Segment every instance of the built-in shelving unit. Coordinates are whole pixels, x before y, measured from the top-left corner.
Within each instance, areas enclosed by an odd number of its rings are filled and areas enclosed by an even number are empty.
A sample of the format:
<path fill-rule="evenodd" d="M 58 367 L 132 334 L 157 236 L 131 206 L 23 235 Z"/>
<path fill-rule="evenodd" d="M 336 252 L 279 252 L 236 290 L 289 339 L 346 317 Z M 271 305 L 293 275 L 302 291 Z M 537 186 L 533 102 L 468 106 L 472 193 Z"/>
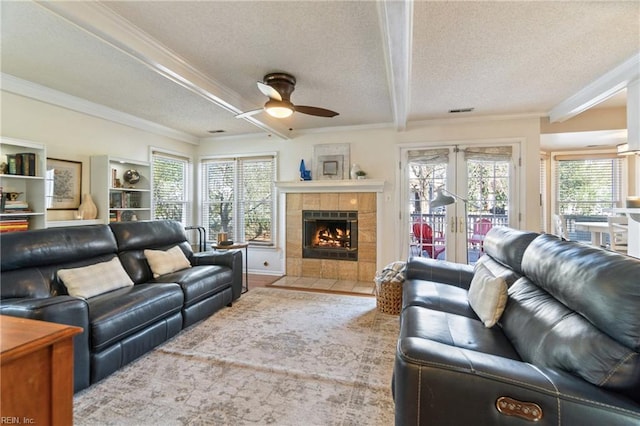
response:
<path fill-rule="evenodd" d="M 4 200 L 0 208 L 0 231 L 36 229 L 44 228 L 46 224 L 46 203 L 45 192 L 46 150 L 44 145 L 28 141 L 1 137 L 0 142 L 0 162 L 6 165 L 0 177 L 0 185 L 2 189 Z M 6 193 L 17 193 L 16 203 L 8 203 Z"/>
<path fill-rule="evenodd" d="M 102 223 L 113 221 L 147 220 L 151 218 L 151 202 L 150 163 L 108 156 L 91 156 L 91 193 L 98 210 L 98 220 Z M 135 170 L 140 177 L 139 181 L 135 183 L 126 182 L 125 173 L 130 170 Z"/>

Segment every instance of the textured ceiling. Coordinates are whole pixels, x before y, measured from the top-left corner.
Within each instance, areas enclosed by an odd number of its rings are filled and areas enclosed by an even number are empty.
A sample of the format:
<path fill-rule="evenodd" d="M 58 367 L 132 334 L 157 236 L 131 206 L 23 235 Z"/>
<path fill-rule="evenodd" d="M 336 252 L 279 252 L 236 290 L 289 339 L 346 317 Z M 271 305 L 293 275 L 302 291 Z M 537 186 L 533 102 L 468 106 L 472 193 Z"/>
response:
<path fill-rule="evenodd" d="M 386 38 L 407 29 L 401 23 L 385 31 L 379 1 L 158 1 L 98 2 L 90 5 L 92 10 L 75 13 L 83 4 L 1 2 L 2 72 L 32 82 L 201 138 L 210 136 L 208 130 L 225 129 L 224 135 L 259 133 L 273 129 L 287 135 L 288 129 L 301 130 L 327 127 L 373 125 L 394 122 L 394 103 L 407 101 L 406 123 L 450 117 L 449 109 L 475 107 L 467 116 L 514 114 L 546 114 L 555 106 L 640 51 L 640 1 L 577 2 L 412 2 L 407 59 L 409 66 L 406 99 L 389 89 L 394 63 L 389 59 L 404 47 L 395 42 L 385 51 Z M 292 73 L 299 80 L 291 99 L 295 104 L 318 106 L 338 111 L 341 115 L 330 119 L 297 114 L 279 123 L 263 114 L 256 115 L 257 124 L 233 118 L 236 112 L 261 107 L 266 100 L 254 83 L 273 70 Z M 187 66 L 200 78 L 193 84 L 149 56 L 149 50 L 136 41 L 142 40 L 172 54 L 173 62 Z M 100 23 L 102 16 L 119 23 L 110 34 Z M 224 109 L 210 100 L 215 97 L 224 101 Z M 118 33 L 126 35 L 123 40 L 112 35 Z M 399 2 L 387 2 L 394 8 Z"/>

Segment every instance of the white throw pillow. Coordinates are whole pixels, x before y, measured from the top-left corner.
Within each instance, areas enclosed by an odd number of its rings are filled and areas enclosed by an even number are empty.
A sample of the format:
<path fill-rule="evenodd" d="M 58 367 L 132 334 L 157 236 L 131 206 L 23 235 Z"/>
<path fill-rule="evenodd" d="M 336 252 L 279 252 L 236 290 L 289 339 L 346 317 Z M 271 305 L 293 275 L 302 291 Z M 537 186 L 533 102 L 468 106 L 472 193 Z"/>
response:
<path fill-rule="evenodd" d="M 179 246 L 175 246 L 167 251 L 144 249 L 144 254 L 153 273 L 154 278 L 173 272 L 192 267 L 191 265 Z"/>
<path fill-rule="evenodd" d="M 69 295 L 86 299 L 114 290 L 125 287 L 135 285 L 124 269 L 118 257 L 114 257 L 112 260 L 78 268 L 68 269 L 62 269 L 57 272 L 58 276 L 62 281 L 66 287 Z"/>
<path fill-rule="evenodd" d="M 469 304 L 488 329 L 496 324 L 505 309 L 508 297 L 508 289 L 504 278 L 494 276 L 483 266 L 476 269 L 468 293 Z"/>

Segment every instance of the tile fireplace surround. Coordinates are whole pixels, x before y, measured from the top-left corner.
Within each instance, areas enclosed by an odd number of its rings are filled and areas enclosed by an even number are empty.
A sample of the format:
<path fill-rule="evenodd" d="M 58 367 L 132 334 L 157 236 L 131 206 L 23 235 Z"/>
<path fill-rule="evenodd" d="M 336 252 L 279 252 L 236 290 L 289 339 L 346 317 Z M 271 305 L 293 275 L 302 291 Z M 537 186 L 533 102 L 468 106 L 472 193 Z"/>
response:
<path fill-rule="evenodd" d="M 369 186 L 357 185 L 350 185 L 346 182 L 334 188 L 330 185 L 323 185 L 315 182 L 308 186 L 296 184 L 286 188 L 286 209 L 286 275 L 293 277 L 310 277 L 352 281 L 373 281 L 376 272 L 377 252 L 378 201 L 376 192 L 381 192 L 383 183 L 368 182 Z M 302 210 L 343 210 L 358 211 L 358 261 L 325 259 L 307 259 L 302 257 Z M 378 184 L 379 190 L 375 189 Z"/>

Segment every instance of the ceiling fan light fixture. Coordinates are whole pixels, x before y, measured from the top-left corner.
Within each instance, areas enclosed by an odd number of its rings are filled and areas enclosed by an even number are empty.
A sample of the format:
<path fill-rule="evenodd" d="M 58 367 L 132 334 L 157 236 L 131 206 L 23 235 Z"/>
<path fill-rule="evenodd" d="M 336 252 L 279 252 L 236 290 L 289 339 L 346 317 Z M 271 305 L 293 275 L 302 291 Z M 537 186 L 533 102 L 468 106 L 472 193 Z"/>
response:
<path fill-rule="evenodd" d="M 276 118 L 286 118 L 292 115 L 294 111 L 293 105 L 290 102 L 273 100 L 273 99 L 266 103 L 264 108 L 267 113 L 272 116 Z"/>

